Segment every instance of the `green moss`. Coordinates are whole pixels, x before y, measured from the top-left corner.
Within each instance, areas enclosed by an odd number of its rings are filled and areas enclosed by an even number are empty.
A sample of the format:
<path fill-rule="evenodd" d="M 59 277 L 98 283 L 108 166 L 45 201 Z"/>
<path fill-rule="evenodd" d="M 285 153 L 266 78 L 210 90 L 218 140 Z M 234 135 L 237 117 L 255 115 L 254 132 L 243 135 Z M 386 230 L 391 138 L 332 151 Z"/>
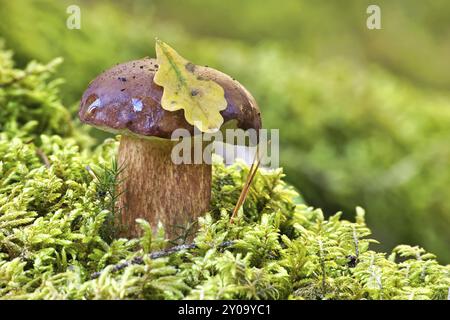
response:
<path fill-rule="evenodd" d="M 37 146 L 17 138 L 9 139 L 2 133 L 0 143 L 0 156 L 2 160 L 0 190 L 0 297 L 7 299 L 17 298 L 38 299 L 114 299 L 118 298 L 141 299 L 176 299 L 183 298 L 240 299 L 405 299 L 412 298 L 445 299 L 450 285 L 449 268 L 438 264 L 434 256 L 417 247 L 399 246 L 389 258 L 368 248 L 370 231 L 365 225 L 363 209 L 359 209 L 356 223 L 340 219 L 340 214 L 324 220 L 322 212 L 294 202 L 297 193 L 283 182 L 281 170 L 258 172 L 249 196 L 237 220 L 231 225 L 229 221 L 231 210 L 238 196 L 248 169 L 245 165 L 236 164 L 228 168 L 216 162 L 214 171 L 212 211 L 199 219 L 200 228 L 195 239 L 198 248 L 177 252 L 162 258 L 152 259 L 146 254 L 169 245 L 163 239 L 163 234 L 153 236 L 143 221 L 144 235 L 141 239 L 111 239 L 101 231 L 111 214 L 105 207 L 110 193 L 100 192 L 100 185 L 89 173 L 85 166 L 98 167 L 107 165 L 115 155 L 117 142 L 108 140 L 89 156 L 80 153 L 72 139 L 55 136 L 42 136 L 43 149 L 50 162 L 49 168 L 42 164 L 36 152 Z M 122 261 L 132 261 L 138 257 L 144 257 L 143 264 L 131 264 L 115 272 L 114 265 Z M 234 241 L 231 246 L 219 249 L 220 244 L 229 240 Z M 90 279 L 93 272 L 101 272 L 98 278 Z"/>
<path fill-rule="evenodd" d="M 417 247 L 399 246 L 388 256 L 371 248 L 370 232 L 365 223 L 363 209 L 357 208 L 356 223 L 341 219 L 341 212 L 325 220 L 322 210 L 311 208 L 300 202 L 297 192 L 283 181 L 282 169 L 258 172 L 243 208 L 234 223 L 230 225 L 230 215 L 239 195 L 249 168 L 241 163 L 226 167 L 217 161 L 214 166 L 211 211 L 200 218 L 194 247 L 160 257 L 148 254 L 171 246 L 164 238 L 163 229 L 153 236 L 146 221 L 137 221 L 144 231 L 142 237 L 137 239 L 117 238 L 112 224 L 117 170 L 114 160 L 117 149 L 117 140 L 108 139 L 90 153 L 83 146 L 87 140 L 82 132 L 74 135 L 75 130 L 67 130 L 58 125 L 63 121 L 71 128 L 54 86 L 46 80 L 52 66 L 33 65 L 26 74 L 12 67 L 9 54 L 2 53 L 0 63 L 0 105 L 2 111 L 0 141 L 0 299 L 239 299 L 446 299 L 450 282 L 450 267 L 439 265 L 434 256 Z M 14 114 L 18 108 L 22 114 Z"/>

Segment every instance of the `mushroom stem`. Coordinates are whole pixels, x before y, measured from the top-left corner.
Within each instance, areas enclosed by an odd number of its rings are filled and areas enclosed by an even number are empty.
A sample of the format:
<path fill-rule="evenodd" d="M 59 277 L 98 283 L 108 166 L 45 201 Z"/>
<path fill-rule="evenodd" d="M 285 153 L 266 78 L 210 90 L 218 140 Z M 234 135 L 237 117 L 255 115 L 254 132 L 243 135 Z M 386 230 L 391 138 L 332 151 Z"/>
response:
<path fill-rule="evenodd" d="M 166 232 L 166 238 L 173 240 L 180 236 L 184 232 L 183 228 L 196 220 L 198 216 L 209 210 L 211 193 L 211 176 L 212 168 L 210 164 L 173 164 L 171 157 L 172 148 L 175 142 L 169 140 L 155 139 L 142 139 L 125 135 L 121 137 L 119 152 L 119 163 L 122 167 L 120 190 L 118 205 L 121 211 L 121 220 L 124 227 L 123 235 L 130 237 L 140 235 L 135 222 L 136 218 L 143 218 L 150 223 L 155 233 L 159 221 L 163 224 Z"/>

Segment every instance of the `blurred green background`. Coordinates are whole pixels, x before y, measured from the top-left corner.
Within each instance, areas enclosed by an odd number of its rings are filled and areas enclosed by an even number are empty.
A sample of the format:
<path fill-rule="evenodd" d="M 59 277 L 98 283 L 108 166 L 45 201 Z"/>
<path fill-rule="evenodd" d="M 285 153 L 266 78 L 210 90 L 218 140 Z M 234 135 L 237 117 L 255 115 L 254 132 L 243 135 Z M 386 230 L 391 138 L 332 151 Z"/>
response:
<path fill-rule="evenodd" d="M 373 1 L 358 0 L 336 1 L 224 0 L 84 1 L 17 1 L 0 0 L 0 36 L 14 53 L 18 66 L 22 66 L 32 59 L 47 62 L 60 55 L 65 60 L 57 75 L 67 80 L 60 89 L 66 106 L 75 110 L 79 99 L 88 82 L 98 74 L 116 63 L 154 55 L 154 36 L 163 39 L 194 63 L 212 66 L 234 76 L 252 92 L 262 109 L 263 123 L 266 128 L 280 128 L 281 162 L 287 174 L 288 181 L 297 187 L 309 204 L 323 208 L 327 215 L 342 210 L 351 218 L 356 205 L 365 206 L 369 225 L 388 250 L 398 243 L 418 244 L 437 254 L 445 264 L 450 261 L 450 2 L 446 0 L 423 1 L 419 0 Z M 366 29 L 367 6 L 373 2 L 381 6 L 382 30 Z M 69 30 L 66 26 L 66 7 L 76 3 L 81 9 L 81 30 Z"/>

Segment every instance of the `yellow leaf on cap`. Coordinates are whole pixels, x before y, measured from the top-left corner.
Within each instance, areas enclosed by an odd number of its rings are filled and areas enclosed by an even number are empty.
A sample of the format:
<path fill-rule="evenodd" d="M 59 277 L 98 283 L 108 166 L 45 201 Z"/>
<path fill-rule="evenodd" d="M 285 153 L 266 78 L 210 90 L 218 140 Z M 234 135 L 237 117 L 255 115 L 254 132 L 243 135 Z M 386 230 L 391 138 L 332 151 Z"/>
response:
<path fill-rule="evenodd" d="M 154 77 L 154 82 L 163 88 L 163 95 L 161 101 L 162 108 L 169 111 L 174 111 L 183 109 L 185 118 L 188 123 L 196 126 L 201 132 L 215 132 L 220 128 L 224 121 L 220 111 L 224 110 L 227 106 L 227 102 L 224 96 L 224 91 L 222 87 L 214 81 L 199 79 L 195 74 L 195 65 L 191 63 L 182 57 L 173 49 L 165 43 L 156 39 L 156 52 L 159 68 Z"/>

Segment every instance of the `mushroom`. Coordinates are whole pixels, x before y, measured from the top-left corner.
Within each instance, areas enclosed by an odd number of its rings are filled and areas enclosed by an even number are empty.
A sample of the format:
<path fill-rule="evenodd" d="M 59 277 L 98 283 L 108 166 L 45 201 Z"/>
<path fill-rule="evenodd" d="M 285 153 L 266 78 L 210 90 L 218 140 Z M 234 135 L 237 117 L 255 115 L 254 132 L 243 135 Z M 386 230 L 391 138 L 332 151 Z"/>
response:
<path fill-rule="evenodd" d="M 185 120 L 183 110 L 170 112 L 163 109 L 160 102 L 163 92 L 163 88 L 155 84 L 153 79 L 158 67 L 155 59 L 145 58 L 119 64 L 102 73 L 91 82 L 82 96 L 79 113 L 80 120 L 102 130 L 121 135 L 118 159 L 119 164 L 122 168 L 120 190 L 118 205 L 121 211 L 121 222 L 126 226 L 124 236 L 137 236 L 139 233 L 134 222 L 138 218 L 147 219 L 155 232 L 159 221 L 164 224 L 167 238 L 176 237 L 176 226 L 184 226 L 188 223 L 196 220 L 199 215 L 208 211 L 210 206 L 212 168 L 210 164 L 174 164 L 171 159 L 171 150 L 176 142 L 171 139 L 172 132 L 177 129 L 186 129 L 193 135 L 194 127 Z M 228 123 L 235 123 L 236 127 L 244 130 L 261 128 L 260 111 L 253 97 L 241 84 L 227 75 L 209 67 L 195 66 L 195 74 L 201 79 L 212 80 L 222 86 L 227 102 L 227 108 L 220 113 L 224 119 L 224 126 Z"/>

